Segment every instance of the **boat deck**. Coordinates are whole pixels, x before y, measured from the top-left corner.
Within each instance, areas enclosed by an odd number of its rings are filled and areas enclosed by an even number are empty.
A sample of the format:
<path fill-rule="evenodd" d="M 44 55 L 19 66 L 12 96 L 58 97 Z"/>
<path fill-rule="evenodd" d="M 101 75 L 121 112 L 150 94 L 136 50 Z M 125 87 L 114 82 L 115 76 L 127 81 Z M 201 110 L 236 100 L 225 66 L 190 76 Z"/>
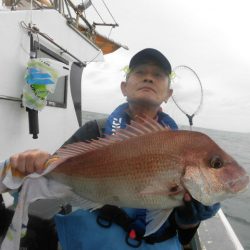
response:
<path fill-rule="evenodd" d="M 191 244 L 191 249 L 200 250 L 244 250 L 244 249 L 234 232 L 231 226 L 225 216 L 221 208 L 216 215 L 212 218 L 208 220 L 202 222 Z"/>

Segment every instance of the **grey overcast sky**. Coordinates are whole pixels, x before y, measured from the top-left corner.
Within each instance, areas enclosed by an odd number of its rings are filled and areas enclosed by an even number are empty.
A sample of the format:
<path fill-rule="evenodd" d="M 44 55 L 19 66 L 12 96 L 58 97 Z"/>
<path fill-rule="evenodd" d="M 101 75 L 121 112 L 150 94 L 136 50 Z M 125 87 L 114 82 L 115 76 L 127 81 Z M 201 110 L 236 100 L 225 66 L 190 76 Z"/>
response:
<path fill-rule="evenodd" d="M 158 49 L 168 58 L 173 67 L 180 65 L 186 65 L 192 68 L 200 77 L 204 91 L 204 101 L 201 109 L 194 119 L 194 126 L 223 130 L 246 132 L 250 132 L 250 34 L 249 30 L 250 18 L 250 0 L 244 0 L 125 0 L 104 0 L 119 26 L 111 31 L 110 38 L 129 47 L 129 50 L 121 49 L 105 57 L 105 61 L 100 63 L 90 63 L 83 72 L 83 109 L 96 112 L 109 113 L 125 100 L 120 91 L 120 82 L 125 78 L 122 68 L 128 64 L 132 55 L 142 49 L 149 47 Z M 200 96 L 199 85 L 187 86 L 176 86 L 172 85 L 177 99 L 181 98 L 183 108 L 187 107 L 186 111 L 190 114 L 196 110 Z M 180 124 L 189 125 L 186 117 L 174 104 L 171 99 L 167 104 L 162 105 L 163 110 L 168 113 Z M 100 0 L 92 0 L 102 17 L 108 23 L 113 21 Z M 98 17 L 90 7 L 86 12 L 87 18 L 93 18 L 99 22 Z M 108 36 L 111 28 L 100 28 L 98 32 Z"/>

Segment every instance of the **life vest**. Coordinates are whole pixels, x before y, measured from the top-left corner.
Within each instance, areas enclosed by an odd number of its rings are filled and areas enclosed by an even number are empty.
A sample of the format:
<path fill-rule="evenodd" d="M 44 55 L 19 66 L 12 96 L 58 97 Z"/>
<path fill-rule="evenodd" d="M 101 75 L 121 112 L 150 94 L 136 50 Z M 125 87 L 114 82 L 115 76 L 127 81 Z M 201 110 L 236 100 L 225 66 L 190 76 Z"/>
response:
<path fill-rule="evenodd" d="M 127 239 L 127 232 L 119 225 L 115 223 L 112 223 L 109 228 L 105 228 L 97 223 L 98 213 L 86 211 L 80 209 L 66 215 L 59 214 L 55 216 L 55 221 L 57 228 L 58 237 L 63 250 L 123 250 L 130 250 L 134 248 L 131 244 L 128 244 Z M 147 243 L 145 240 L 141 241 L 140 245 L 135 244 L 135 247 L 140 250 L 181 250 L 182 247 L 176 235 L 168 240 L 156 243 Z M 132 218 L 135 216 L 136 209 L 124 209 L 127 215 Z"/>

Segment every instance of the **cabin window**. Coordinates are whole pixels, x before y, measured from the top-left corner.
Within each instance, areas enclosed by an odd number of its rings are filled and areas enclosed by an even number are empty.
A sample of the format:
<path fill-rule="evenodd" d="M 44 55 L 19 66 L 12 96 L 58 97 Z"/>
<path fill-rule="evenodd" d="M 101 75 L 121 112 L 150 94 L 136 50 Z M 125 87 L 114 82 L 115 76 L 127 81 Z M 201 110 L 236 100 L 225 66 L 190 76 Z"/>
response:
<path fill-rule="evenodd" d="M 50 93 L 47 98 L 47 106 L 51 106 L 55 107 L 66 108 L 67 106 L 67 96 L 68 80 L 68 76 L 63 76 L 58 79 L 56 86 L 55 92 L 52 94 Z M 36 50 L 37 54 L 37 58 L 50 58 L 56 60 L 57 60 L 66 64 L 69 65 L 69 62 L 62 57 L 39 43 L 35 41 L 34 44 L 34 49 Z"/>

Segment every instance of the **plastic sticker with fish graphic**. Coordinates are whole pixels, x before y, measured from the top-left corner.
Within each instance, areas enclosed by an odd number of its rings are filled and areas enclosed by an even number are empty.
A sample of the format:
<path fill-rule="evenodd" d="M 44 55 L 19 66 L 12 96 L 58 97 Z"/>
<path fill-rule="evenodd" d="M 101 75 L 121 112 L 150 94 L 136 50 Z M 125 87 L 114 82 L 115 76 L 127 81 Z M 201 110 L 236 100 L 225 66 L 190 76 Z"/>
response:
<path fill-rule="evenodd" d="M 59 149 L 53 157 L 47 162 L 47 166 L 42 175 L 36 174 L 25 176 L 13 171 L 7 163 L 1 175 L 2 182 L 0 186 L 9 189 L 16 189 L 22 185 L 20 196 L 10 230 L 12 237 L 12 241 L 5 237 L 1 249 L 18 250 L 22 228 L 22 225 L 27 225 L 28 219 L 28 205 L 37 199 L 53 198 L 71 200 L 71 204 L 87 210 L 93 210 L 101 207 L 106 204 L 122 207 L 141 208 L 147 209 L 147 223 L 145 236 L 152 234 L 165 222 L 173 208 L 183 205 L 183 196 L 187 191 L 195 199 L 205 205 L 211 205 L 232 197 L 246 189 L 249 182 L 249 177 L 243 168 L 211 139 L 203 133 L 191 131 L 174 131 L 162 126 L 155 121 L 149 118 L 138 117 L 138 122 L 133 122 L 124 129 L 118 129 L 116 134 L 95 140 L 88 143 L 82 142 L 67 145 Z"/>
<path fill-rule="evenodd" d="M 69 70 L 68 65 L 49 58 L 38 58 L 34 59 L 31 59 L 28 63 L 26 72 L 25 77 L 26 83 L 23 89 L 23 96 L 22 101 L 24 106 L 30 108 L 30 109 L 41 110 L 45 107 L 47 97 L 49 93 L 54 93 L 56 86 L 57 80 L 58 78 L 69 74 Z"/>

